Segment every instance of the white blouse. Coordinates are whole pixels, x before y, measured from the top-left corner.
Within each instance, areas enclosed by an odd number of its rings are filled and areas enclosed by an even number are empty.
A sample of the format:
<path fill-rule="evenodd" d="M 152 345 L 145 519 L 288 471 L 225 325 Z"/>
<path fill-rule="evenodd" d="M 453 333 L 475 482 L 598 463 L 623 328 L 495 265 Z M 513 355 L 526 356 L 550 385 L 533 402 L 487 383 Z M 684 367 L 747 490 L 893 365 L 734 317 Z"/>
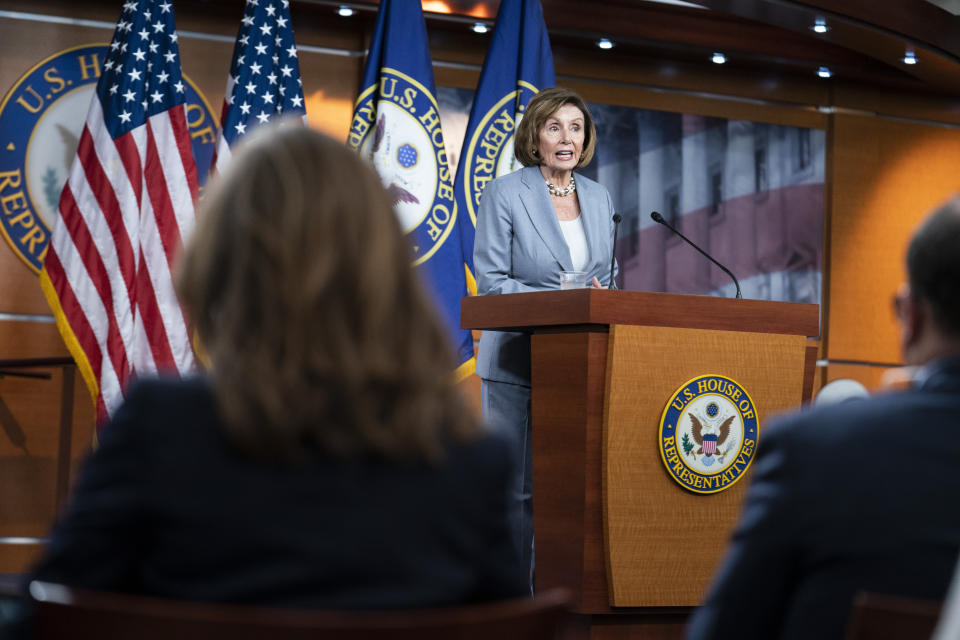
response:
<path fill-rule="evenodd" d="M 577 271 L 585 271 L 589 261 L 589 252 L 582 221 L 582 215 L 578 215 L 575 219 L 567 221 L 559 220 L 560 227 L 569 250 L 571 256 L 573 269 Z"/>

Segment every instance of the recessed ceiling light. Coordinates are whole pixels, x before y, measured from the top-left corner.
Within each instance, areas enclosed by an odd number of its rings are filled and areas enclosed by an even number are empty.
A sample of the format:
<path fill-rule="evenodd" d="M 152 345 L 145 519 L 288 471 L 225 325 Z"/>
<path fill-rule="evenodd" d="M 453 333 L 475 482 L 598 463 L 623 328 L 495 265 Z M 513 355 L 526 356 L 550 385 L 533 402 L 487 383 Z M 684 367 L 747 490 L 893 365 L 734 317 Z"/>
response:
<path fill-rule="evenodd" d="M 606 38 L 602 38 L 596 42 L 596 46 L 602 49 L 607 50 L 614 48 L 614 43 L 610 40 Z"/>
<path fill-rule="evenodd" d="M 829 78 L 833 75 L 831 71 L 828 67 L 824 66 L 820 66 L 817 72 L 817 75 L 822 78 Z"/>
<path fill-rule="evenodd" d="M 822 34 L 828 32 L 830 28 L 826 23 L 826 19 L 819 17 L 815 19 L 815 23 L 811 28 L 815 33 Z"/>
<path fill-rule="evenodd" d="M 714 52 L 711 59 L 713 63 L 718 64 L 723 64 L 727 61 L 726 57 L 723 53 L 719 52 Z"/>
<path fill-rule="evenodd" d="M 482 22 L 477 22 L 472 26 L 472 30 L 476 33 L 481 34 L 488 33 L 489 29 L 488 25 Z"/>
<path fill-rule="evenodd" d="M 908 49 L 905 54 L 902 60 L 904 64 L 913 65 L 917 64 L 917 59 L 914 51 Z"/>
<path fill-rule="evenodd" d="M 345 17 L 349 17 L 354 15 L 354 10 L 346 5 L 341 5 L 337 11 L 338 15 Z"/>

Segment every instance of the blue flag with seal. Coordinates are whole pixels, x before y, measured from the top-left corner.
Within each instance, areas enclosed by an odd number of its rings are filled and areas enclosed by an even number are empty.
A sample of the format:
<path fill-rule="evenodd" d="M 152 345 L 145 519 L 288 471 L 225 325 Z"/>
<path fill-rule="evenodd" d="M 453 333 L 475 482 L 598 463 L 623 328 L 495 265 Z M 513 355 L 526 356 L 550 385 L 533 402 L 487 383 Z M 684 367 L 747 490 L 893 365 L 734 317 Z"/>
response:
<path fill-rule="evenodd" d="M 475 294 L 472 256 L 478 207 L 485 185 L 494 178 L 521 168 L 514 155 L 514 132 L 530 99 L 540 90 L 555 85 L 553 58 L 541 6 L 540 0 L 503 0 L 500 6 L 491 44 L 486 57 L 471 111 L 455 181 L 455 195 L 459 216 L 460 235 L 469 276 L 471 293 Z"/>
<path fill-rule="evenodd" d="M 462 379 L 475 371 L 472 332 L 460 329 L 460 300 L 468 291 L 451 174 L 441 128 L 424 17 L 420 2 L 381 0 L 377 22 L 348 136 L 348 145 L 371 160 L 392 199 L 399 221 L 414 250 L 414 262 L 433 294 L 437 307 L 446 323 L 458 359 L 457 378 Z"/>

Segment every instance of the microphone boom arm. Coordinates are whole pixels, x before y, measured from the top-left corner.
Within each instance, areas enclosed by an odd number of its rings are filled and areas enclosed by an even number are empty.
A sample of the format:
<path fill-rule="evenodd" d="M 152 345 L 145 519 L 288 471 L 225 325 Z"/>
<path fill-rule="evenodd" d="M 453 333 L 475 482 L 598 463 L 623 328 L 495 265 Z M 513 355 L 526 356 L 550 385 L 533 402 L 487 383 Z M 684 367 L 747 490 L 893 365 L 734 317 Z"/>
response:
<path fill-rule="evenodd" d="M 651 218 L 656 222 L 667 227 L 687 243 L 731 277 L 736 287 L 736 298 L 742 299 L 741 289 L 738 280 L 731 271 L 708 254 L 699 247 L 666 221 L 658 211 L 652 211 Z"/>

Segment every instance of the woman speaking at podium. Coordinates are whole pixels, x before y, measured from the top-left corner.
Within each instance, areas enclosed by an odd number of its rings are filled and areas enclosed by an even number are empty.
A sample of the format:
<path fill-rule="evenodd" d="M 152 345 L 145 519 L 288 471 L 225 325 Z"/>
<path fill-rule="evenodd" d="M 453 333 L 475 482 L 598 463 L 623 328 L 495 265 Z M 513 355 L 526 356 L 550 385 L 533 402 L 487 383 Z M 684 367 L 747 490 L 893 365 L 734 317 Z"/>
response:
<path fill-rule="evenodd" d="M 531 99 L 516 132 L 513 151 L 524 168 L 491 181 L 486 187 L 479 206 L 474 253 L 479 296 L 561 289 L 561 274 L 582 286 L 601 288 L 609 285 L 609 266 L 613 248 L 614 212 L 610 195 L 603 186 L 573 171 L 588 164 L 593 157 L 597 134 L 590 112 L 581 97 L 571 90 L 557 87 L 543 90 Z M 477 359 L 477 373 L 481 379 L 481 402 L 484 419 L 512 431 L 517 438 L 518 474 L 511 514 L 524 567 L 530 567 L 531 589 L 533 581 L 533 533 L 530 359 L 530 335 L 512 332 L 483 331 Z"/>

